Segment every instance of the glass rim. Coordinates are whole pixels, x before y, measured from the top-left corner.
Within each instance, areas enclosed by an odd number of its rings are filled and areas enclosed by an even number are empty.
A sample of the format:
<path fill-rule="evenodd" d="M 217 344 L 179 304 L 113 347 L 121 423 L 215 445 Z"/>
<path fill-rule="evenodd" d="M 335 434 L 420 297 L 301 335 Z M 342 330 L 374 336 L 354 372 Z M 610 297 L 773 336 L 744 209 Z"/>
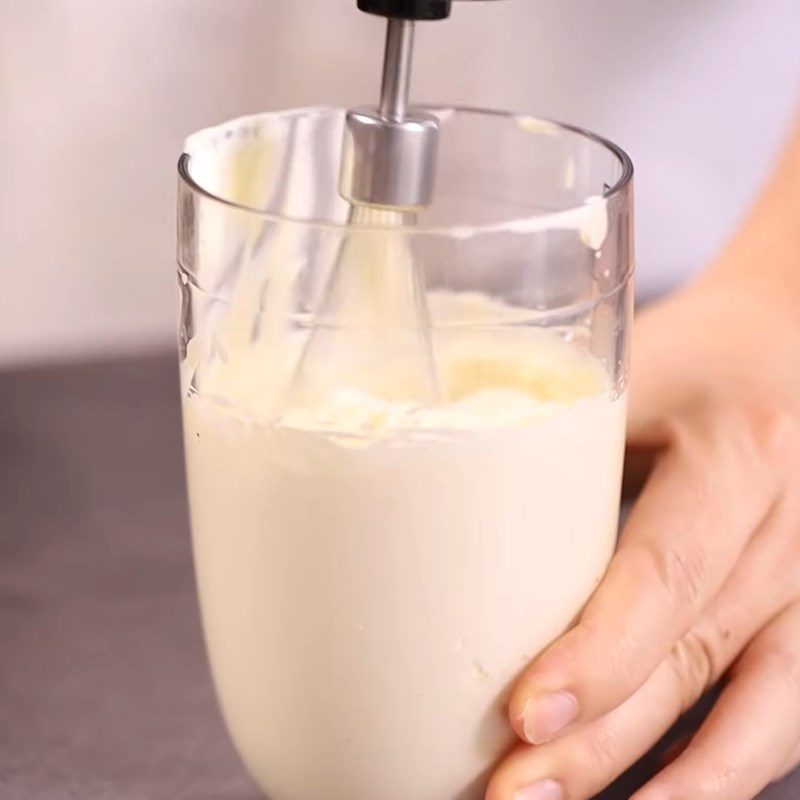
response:
<path fill-rule="evenodd" d="M 255 216 L 269 222 L 300 225 L 304 227 L 341 233 L 350 232 L 390 230 L 403 232 L 412 235 L 429 235 L 456 238 L 471 238 L 478 235 L 504 233 L 530 233 L 559 227 L 558 222 L 586 210 L 599 199 L 607 203 L 625 192 L 631 184 L 634 174 L 633 163 L 626 151 L 607 138 L 578 126 L 544 117 L 518 112 L 463 105 L 424 104 L 416 107 L 434 113 L 457 113 L 506 119 L 521 124 L 533 122 L 570 132 L 598 144 L 617 159 L 621 169 L 619 179 L 600 195 L 589 196 L 583 202 L 560 209 L 528 214 L 492 223 L 458 223 L 443 225 L 376 225 L 300 217 L 270 211 L 221 197 L 199 184 L 190 173 L 191 154 L 185 151 L 180 155 L 177 165 L 179 179 L 192 191 L 219 205 Z M 329 112 L 343 111 L 343 107 L 319 105 L 255 113 L 225 121 L 204 130 L 213 130 L 239 121 L 264 117 L 280 117 Z"/>

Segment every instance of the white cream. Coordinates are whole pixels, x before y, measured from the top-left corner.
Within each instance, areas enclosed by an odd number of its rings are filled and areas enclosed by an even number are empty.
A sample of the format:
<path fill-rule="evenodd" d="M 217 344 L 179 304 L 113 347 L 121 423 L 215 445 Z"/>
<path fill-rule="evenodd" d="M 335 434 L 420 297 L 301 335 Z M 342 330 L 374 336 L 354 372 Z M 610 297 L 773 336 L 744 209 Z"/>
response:
<path fill-rule="evenodd" d="M 529 659 L 567 628 L 603 575 L 615 543 L 625 421 L 625 400 L 611 397 L 599 364 L 579 348 L 541 331 L 471 327 L 467 322 L 486 305 L 472 295 L 430 298 L 435 319 L 449 306 L 451 325 L 436 328 L 434 345 L 448 402 L 436 407 L 394 398 L 405 373 L 396 365 L 352 389 L 324 379 L 276 420 L 275 390 L 292 370 L 262 363 L 273 372 L 253 380 L 253 352 L 229 349 L 225 363 L 201 364 L 193 376 L 201 396 L 184 396 L 185 437 L 196 564 L 205 633 L 217 688 L 229 729 L 249 770 L 273 800 L 479 800 L 487 772 L 513 741 L 503 710 L 509 687 Z"/>

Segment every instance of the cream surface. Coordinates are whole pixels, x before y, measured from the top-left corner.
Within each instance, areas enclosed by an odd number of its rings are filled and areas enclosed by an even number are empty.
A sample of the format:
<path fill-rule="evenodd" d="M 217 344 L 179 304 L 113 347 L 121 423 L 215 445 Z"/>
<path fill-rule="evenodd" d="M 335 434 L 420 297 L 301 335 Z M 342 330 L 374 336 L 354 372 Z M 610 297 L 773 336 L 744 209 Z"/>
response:
<path fill-rule="evenodd" d="M 219 696 L 231 734 L 251 773 L 273 800 L 479 800 L 487 771 L 513 741 L 503 710 L 509 686 L 529 659 L 567 628 L 603 575 L 616 540 L 626 398 L 612 398 L 600 364 L 578 347 L 543 331 L 468 325 L 485 307 L 484 298 L 471 296 L 431 296 L 432 315 L 451 324 L 435 328 L 433 341 L 444 398 L 440 404 L 424 404 L 403 392 L 403 366 L 371 371 L 354 385 L 337 379 L 359 366 L 330 363 L 330 376 L 319 375 L 287 404 L 283 387 L 292 368 L 229 344 L 225 362 L 190 361 L 196 392 L 184 393 L 185 440 L 197 572 L 205 633 Z"/>

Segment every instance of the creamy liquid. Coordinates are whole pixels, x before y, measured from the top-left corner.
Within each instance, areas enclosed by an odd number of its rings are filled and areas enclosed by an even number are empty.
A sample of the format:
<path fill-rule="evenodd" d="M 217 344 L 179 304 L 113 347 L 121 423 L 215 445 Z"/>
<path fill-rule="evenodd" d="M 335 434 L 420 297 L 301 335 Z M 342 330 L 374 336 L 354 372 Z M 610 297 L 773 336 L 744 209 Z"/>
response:
<path fill-rule="evenodd" d="M 514 741 L 503 710 L 510 686 L 528 661 L 570 625 L 604 573 L 615 543 L 625 421 L 625 397 L 613 399 L 599 364 L 579 348 L 542 331 L 462 328 L 456 325 L 436 331 L 434 345 L 448 402 L 434 408 L 395 398 L 404 371 L 396 367 L 353 389 L 323 382 L 276 421 L 274 402 L 261 392 L 269 380 L 252 381 L 253 364 L 246 351 L 229 351 L 224 366 L 206 369 L 197 394 L 184 392 L 185 435 L 196 564 L 205 633 L 217 689 L 230 732 L 250 771 L 272 800 L 478 800 L 482 795 L 488 770 Z M 475 296 L 430 299 L 440 317 L 442 301 L 466 317 Z"/>

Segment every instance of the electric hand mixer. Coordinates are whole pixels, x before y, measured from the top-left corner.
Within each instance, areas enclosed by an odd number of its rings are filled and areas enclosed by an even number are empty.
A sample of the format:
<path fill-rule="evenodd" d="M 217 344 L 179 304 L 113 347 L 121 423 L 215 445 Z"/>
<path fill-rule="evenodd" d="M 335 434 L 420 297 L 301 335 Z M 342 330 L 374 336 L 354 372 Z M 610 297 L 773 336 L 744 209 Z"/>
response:
<path fill-rule="evenodd" d="M 298 402 L 301 394 L 330 392 L 332 384 L 375 392 L 387 399 L 432 402 L 444 399 L 435 362 L 423 271 L 412 253 L 407 234 L 416 223 L 416 213 L 432 203 L 439 139 L 439 121 L 434 115 L 408 106 L 415 24 L 419 20 L 437 20 L 449 17 L 452 0 L 358 0 L 359 10 L 388 18 L 380 101 L 377 107 L 360 107 L 349 110 L 346 115 L 339 191 L 350 206 L 350 229 L 328 283 L 294 380 L 291 399 Z"/>

